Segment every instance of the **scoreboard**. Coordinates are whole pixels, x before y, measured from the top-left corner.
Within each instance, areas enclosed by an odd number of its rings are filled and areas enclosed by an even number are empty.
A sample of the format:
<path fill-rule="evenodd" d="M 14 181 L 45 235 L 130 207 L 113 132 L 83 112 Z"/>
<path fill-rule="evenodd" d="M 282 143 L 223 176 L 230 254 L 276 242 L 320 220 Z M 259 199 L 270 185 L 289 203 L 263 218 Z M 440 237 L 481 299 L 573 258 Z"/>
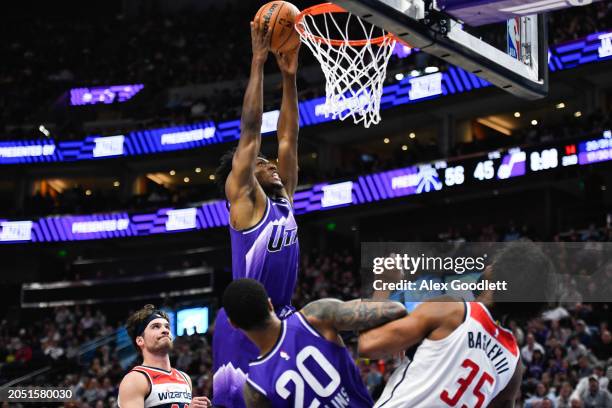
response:
<path fill-rule="evenodd" d="M 444 170 L 444 184 L 448 187 L 450 187 L 472 182 L 480 182 L 488 180 L 503 180 L 515 177 L 526 175 L 526 152 L 517 147 L 506 150 L 497 150 L 489 152 L 486 156 L 475 160 L 460 161 L 456 163 L 448 164 Z"/>
<path fill-rule="evenodd" d="M 294 199 L 294 207 L 296 214 L 366 203 L 438 191 L 451 191 L 464 186 L 484 186 L 496 181 L 500 183 L 508 180 L 567 167 L 585 165 L 612 160 L 612 135 L 610 131 L 604 131 L 601 137 L 569 143 L 553 143 L 527 147 L 514 147 L 499 149 L 470 157 L 424 163 L 382 172 L 370 174 L 335 183 L 321 183 L 297 192 Z"/>
<path fill-rule="evenodd" d="M 486 156 L 475 159 L 459 160 L 455 162 L 439 162 L 437 167 L 443 169 L 443 179 L 445 187 L 451 187 L 471 183 L 476 184 L 490 180 L 503 180 L 554 169 L 579 165 L 585 165 L 612 160 L 612 131 L 606 130 L 600 138 L 573 143 L 549 145 L 523 149 L 516 147 L 488 152 Z"/>

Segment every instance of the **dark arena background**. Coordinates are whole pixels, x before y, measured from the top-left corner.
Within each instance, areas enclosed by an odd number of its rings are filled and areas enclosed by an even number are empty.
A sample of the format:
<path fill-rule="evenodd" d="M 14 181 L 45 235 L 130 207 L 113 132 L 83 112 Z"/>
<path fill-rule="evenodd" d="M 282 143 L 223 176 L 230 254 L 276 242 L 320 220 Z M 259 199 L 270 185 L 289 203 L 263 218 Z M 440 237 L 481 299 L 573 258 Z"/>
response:
<path fill-rule="evenodd" d="M 212 396 L 212 335 L 222 292 L 231 280 L 231 256 L 226 205 L 216 185 L 214 171 L 223 153 L 238 144 L 242 101 L 252 56 L 249 22 L 263 1 L 129 1 L 73 7 L 6 12 L 1 18 L 0 73 L 0 387 L 65 386 L 75 393 L 72 403 L 39 403 L 35 406 L 115 407 L 120 380 L 139 361 L 124 327 L 128 315 L 150 302 L 170 313 L 175 338 L 171 365 L 191 375 L 194 396 Z M 329 297 L 346 300 L 360 297 L 360 251 L 362 242 L 400 241 L 445 242 L 505 242 L 528 238 L 536 241 L 603 242 L 612 240 L 612 1 L 603 1 L 548 13 L 549 96 L 536 101 L 521 100 L 442 60 L 398 46 L 389 60 L 381 109 L 382 123 L 369 129 L 324 117 L 325 78 L 310 51 L 302 46 L 297 80 L 300 104 L 299 181 L 294 203 L 301 254 L 293 305 L 298 309 L 312 300 Z M 584 407 L 585 378 L 596 375 L 603 390 L 611 391 L 612 352 L 610 303 L 565 303 L 544 317 L 510 326 L 519 344 L 525 369 L 519 402 L 525 407 L 555 406 L 561 393 L 574 395 L 578 407 Z M 276 158 L 276 123 L 281 95 L 280 74 L 272 56 L 265 65 L 262 153 Z M 375 401 L 397 362 L 357 358 L 355 334 L 344 338 Z M 410 80 L 436 72 L 443 74 L 441 93 L 409 93 Z M 293 1 L 301 9 L 316 3 Z M 29 405 L 3 401 L 1 407 Z"/>

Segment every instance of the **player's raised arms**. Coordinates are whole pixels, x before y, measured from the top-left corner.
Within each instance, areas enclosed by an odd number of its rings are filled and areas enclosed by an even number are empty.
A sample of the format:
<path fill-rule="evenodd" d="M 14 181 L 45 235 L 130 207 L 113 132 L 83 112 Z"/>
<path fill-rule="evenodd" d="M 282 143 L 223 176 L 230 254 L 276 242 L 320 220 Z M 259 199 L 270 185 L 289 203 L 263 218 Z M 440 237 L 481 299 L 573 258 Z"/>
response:
<path fill-rule="evenodd" d="M 265 210 L 266 195 L 255 177 L 255 167 L 258 163 L 258 158 L 261 142 L 261 128 L 263 109 L 263 69 L 269 50 L 270 32 L 264 33 L 262 22 L 251 22 L 252 51 L 253 55 L 249 80 L 243 103 L 240 140 L 232 161 L 232 169 L 226 181 L 225 188 L 226 195 L 231 205 L 230 210 L 230 224 L 237 229 L 250 228 L 260 220 Z"/>

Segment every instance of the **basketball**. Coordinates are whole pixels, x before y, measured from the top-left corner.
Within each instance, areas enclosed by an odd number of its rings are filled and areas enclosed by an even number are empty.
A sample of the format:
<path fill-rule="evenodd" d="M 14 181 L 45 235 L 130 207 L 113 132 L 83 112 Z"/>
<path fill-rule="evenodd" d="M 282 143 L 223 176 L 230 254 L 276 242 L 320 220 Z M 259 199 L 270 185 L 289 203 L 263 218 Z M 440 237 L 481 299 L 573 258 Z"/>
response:
<path fill-rule="evenodd" d="M 296 15 L 300 12 L 298 8 L 289 2 L 283 1 L 271 1 L 260 8 L 255 16 L 254 21 L 258 21 L 262 17 L 265 27 L 265 31 L 272 30 L 270 42 L 270 49 L 274 52 L 286 52 L 294 49 L 298 46 L 300 39 L 298 32 L 294 28 L 294 23 Z"/>

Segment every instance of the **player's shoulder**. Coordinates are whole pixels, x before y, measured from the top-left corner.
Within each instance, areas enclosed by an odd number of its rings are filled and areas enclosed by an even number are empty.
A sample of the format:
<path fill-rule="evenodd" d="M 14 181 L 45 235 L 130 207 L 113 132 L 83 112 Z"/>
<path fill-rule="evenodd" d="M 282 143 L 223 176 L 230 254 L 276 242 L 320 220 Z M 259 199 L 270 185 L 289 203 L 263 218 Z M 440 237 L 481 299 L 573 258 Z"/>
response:
<path fill-rule="evenodd" d="M 308 317 L 317 318 L 329 318 L 337 307 L 343 303 L 343 302 L 337 299 L 329 298 L 324 298 L 322 299 L 315 300 L 305 305 L 299 312 L 303 315 Z"/>
<path fill-rule="evenodd" d="M 443 338 L 447 336 L 462 324 L 466 319 L 467 306 L 463 300 L 448 296 L 440 296 L 423 302 L 407 317 L 410 319 L 417 319 L 429 332 L 432 339 Z"/>
<path fill-rule="evenodd" d="M 122 379 L 121 384 L 143 384 L 148 385 L 149 382 L 148 377 L 145 371 L 140 369 L 136 367 L 127 373 Z"/>
<path fill-rule="evenodd" d="M 323 298 L 310 302 L 297 312 L 295 319 L 299 319 L 301 321 L 306 321 L 308 325 L 318 327 L 321 325 L 327 325 L 334 319 L 338 309 L 343 303 L 343 302 L 337 299 L 329 298 Z"/>
<path fill-rule="evenodd" d="M 119 394 L 138 395 L 142 395 L 144 398 L 150 391 L 151 384 L 149 378 L 145 372 L 137 369 L 133 369 L 124 376 L 120 384 L 119 389 Z"/>
<path fill-rule="evenodd" d="M 450 317 L 459 317 L 463 320 L 467 311 L 467 306 L 465 301 L 446 295 L 426 300 L 415 309 L 414 314 L 422 314 L 435 319 L 442 319 Z"/>

